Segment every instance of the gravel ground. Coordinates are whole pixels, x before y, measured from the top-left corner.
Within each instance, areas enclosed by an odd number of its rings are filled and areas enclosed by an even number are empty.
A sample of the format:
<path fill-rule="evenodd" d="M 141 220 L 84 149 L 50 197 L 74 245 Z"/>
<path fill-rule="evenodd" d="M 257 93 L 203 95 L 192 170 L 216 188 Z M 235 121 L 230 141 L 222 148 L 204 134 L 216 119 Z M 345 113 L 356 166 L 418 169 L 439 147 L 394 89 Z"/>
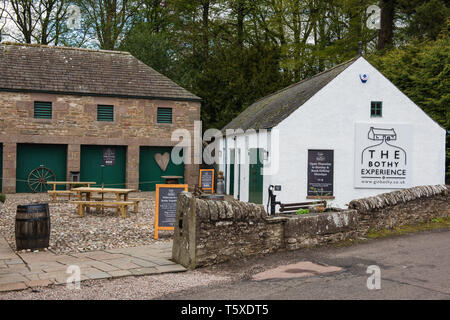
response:
<path fill-rule="evenodd" d="M 51 227 L 50 250 L 58 254 L 62 254 L 116 248 L 132 247 L 150 244 L 154 242 L 154 226 L 155 192 L 138 192 L 129 196 L 149 199 L 140 203 L 138 214 L 133 213 L 131 207 L 128 219 L 117 218 L 115 209 L 105 209 L 105 214 L 97 213 L 95 208 L 91 209 L 91 213 L 79 218 L 75 204 L 71 204 L 66 200 L 60 200 L 56 203 L 51 203 L 48 194 L 8 194 L 0 214 L 0 234 L 5 237 L 11 247 L 15 249 L 15 220 L 17 205 L 30 204 L 34 202 L 48 202 L 51 216 Z M 160 241 L 168 241 L 172 239 L 173 231 L 160 232 Z"/>
<path fill-rule="evenodd" d="M 16 291 L 4 293 L 0 293 L 0 300 L 144 300 L 153 299 L 176 292 L 196 287 L 212 286 L 232 282 L 231 277 L 215 275 L 199 271 L 190 271 L 182 273 L 167 274 L 137 277 L 127 277 L 110 280 L 82 281 L 80 290 L 69 290 L 63 285 L 42 288 L 38 288 L 34 290 L 29 289 L 22 291 Z"/>

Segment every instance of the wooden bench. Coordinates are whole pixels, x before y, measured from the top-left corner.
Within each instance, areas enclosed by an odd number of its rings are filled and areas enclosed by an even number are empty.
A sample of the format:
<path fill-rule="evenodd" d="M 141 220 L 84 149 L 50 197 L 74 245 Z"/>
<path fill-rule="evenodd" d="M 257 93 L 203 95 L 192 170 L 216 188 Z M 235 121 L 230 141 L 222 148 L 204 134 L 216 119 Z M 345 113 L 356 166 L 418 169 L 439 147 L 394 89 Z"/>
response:
<path fill-rule="evenodd" d="M 128 198 L 127 201 L 133 202 L 134 206 L 134 210 L 133 211 L 134 213 L 138 213 L 139 209 L 139 202 L 144 201 L 149 199 L 143 198 Z M 98 196 L 94 196 L 96 197 L 91 197 L 91 200 L 98 201 L 112 200 L 116 200 L 116 198 L 114 197 L 104 197 L 102 200 L 102 197 Z"/>
<path fill-rule="evenodd" d="M 313 201 L 313 202 L 293 203 L 280 204 L 280 213 L 287 214 L 292 214 L 297 212 L 297 210 L 302 209 L 308 209 L 312 207 L 321 206 L 322 206 L 326 207 L 327 203 L 326 201 Z"/>
<path fill-rule="evenodd" d="M 78 213 L 82 218 L 84 215 L 84 211 L 86 208 L 95 207 L 109 207 L 116 208 L 121 212 L 122 218 L 126 218 L 128 214 L 128 206 L 133 205 L 134 205 L 134 202 L 130 201 L 82 201 L 76 200 L 78 201 L 72 201 L 70 202 L 78 205 Z"/>
<path fill-rule="evenodd" d="M 52 197 L 54 203 L 55 202 L 57 201 L 57 196 L 68 196 L 69 201 L 71 196 L 77 196 L 75 195 L 77 194 L 70 190 L 50 190 L 46 192 Z"/>
<path fill-rule="evenodd" d="M 69 189 L 75 184 L 79 184 L 86 185 L 89 187 L 91 184 L 95 184 L 95 182 L 84 182 L 64 181 L 47 181 L 47 185 L 48 184 L 53 186 L 52 190 L 47 191 L 50 196 L 52 197 L 54 203 L 57 199 L 57 196 L 68 196 L 69 200 L 71 196 L 76 196 L 75 192 L 70 190 L 56 190 L 58 184 L 59 185 L 69 186 Z"/>

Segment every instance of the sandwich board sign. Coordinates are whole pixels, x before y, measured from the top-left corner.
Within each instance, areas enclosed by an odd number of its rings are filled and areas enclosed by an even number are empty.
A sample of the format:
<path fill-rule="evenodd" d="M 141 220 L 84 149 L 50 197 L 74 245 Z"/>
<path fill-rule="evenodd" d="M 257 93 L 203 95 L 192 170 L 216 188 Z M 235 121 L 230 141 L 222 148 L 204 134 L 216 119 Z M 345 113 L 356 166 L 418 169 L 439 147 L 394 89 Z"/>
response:
<path fill-rule="evenodd" d="M 204 191 L 211 191 L 211 193 L 213 193 L 214 187 L 214 169 L 202 169 L 200 170 L 199 183 L 199 187 Z"/>
<path fill-rule="evenodd" d="M 156 184 L 156 194 L 155 198 L 156 202 L 155 219 L 155 239 L 158 239 L 158 230 L 174 230 L 175 228 L 176 213 L 178 194 L 183 191 L 188 191 L 188 185 L 184 185 Z"/>

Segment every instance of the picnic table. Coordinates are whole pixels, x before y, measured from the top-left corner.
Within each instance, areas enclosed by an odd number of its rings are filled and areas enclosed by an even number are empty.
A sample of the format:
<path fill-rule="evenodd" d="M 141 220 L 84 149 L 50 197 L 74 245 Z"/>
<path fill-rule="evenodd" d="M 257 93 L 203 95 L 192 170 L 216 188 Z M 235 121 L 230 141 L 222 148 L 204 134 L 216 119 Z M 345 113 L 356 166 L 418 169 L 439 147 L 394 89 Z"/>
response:
<path fill-rule="evenodd" d="M 48 190 L 47 193 L 52 196 L 53 200 L 53 202 L 56 202 L 57 198 L 57 196 L 68 196 L 70 201 L 70 196 L 74 194 L 72 190 L 56 190 L 57 185 L 70 185 L 70 189 L 73 184 L 80 184 L 87 185 L 89 188 L 91 184 L 96 184 L 96 182 L 90 182 L 60 181 L 47 181 L 47 184 L 53 185 L 53 186 L 52 190 Z"/>
<path fill-rule="evenodd" d="M 138 203 L 147 199 L 134 198 L 129 200 L 129 193 L 137 191 L 134 189 L 108 188 L 94 187 L 78 187 L 71 190 L 77 193 L 78 200 L 72 202 L 78 204 L 78 212 L 80 216 L 82 216 L 85 208 L 87 212 L 92 207 L 102 208 L 103 213 L 105 207 L 115 207 L 119 216 L 119 210 L 123 218 L 125 218 L 128 212 L 128 206 L 134 205 L 134 211 L 138 212 Z M 104 197 L 107 193 L 114 194 L 114 197 Z M 100 197 L 93 196 L 100 193 Z M 85 200 L 83 200 L 83 195 L 85 196 Z"/>
<path fill-rule="evenodd" d="M 183 176 L 161 176 L 161 178 L 165 179 L 165 183 L 168 184 L 179 184 L 179 180 L 183 178 Z"/>

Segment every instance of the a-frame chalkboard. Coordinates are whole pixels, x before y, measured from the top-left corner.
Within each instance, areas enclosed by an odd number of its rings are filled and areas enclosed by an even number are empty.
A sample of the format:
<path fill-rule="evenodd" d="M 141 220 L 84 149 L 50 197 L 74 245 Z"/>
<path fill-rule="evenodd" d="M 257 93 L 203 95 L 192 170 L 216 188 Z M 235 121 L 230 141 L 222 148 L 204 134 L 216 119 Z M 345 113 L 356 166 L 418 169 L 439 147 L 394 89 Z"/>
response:
<path fill-rule="evenodd" d="M 200 169 L 199 182 L 199 187 L 200 187 L 202 191 L 211 191 L 212 194 L 214 191 L 214 169 Z"/>
<path fill-rule="evenodd" d="M 176 217 L 176 209 L 178 194 L 183 191 L 188 191 L 188 185 L 184 185 L 156 184 L 156 191 L 155 200 L 156 204 L 155 215 L 155 239 L 158 239 L 158 230 L 174 230 Z"/>

